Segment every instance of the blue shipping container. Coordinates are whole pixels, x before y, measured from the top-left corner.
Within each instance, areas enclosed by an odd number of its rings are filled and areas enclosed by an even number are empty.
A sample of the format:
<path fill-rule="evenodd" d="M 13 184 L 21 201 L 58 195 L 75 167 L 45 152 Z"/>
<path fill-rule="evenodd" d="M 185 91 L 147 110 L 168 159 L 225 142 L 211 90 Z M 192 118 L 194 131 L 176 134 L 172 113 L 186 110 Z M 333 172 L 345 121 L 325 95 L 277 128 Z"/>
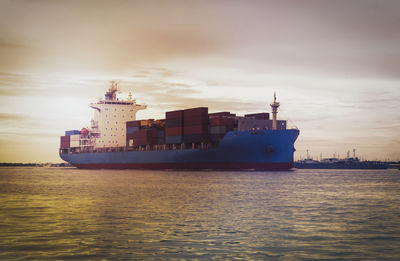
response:
<path fill-rule="evenodd" d="M 78 130 L 68 130 L 70 131 L 65 131 L 65 136 L 69 136 L 78 134 L 81 132 Z"/>
<path fill-rule="evenodd" d="M 182 136 L 166 136 L 165 141 L 166 139 L 166 144 L 178 144 L 182 143 Z"/>
<path fill-rule="evenodd" d="M 140 130 L 140 127 L 127 127 L 126 129 L 126 133 L 129 134 L 131 134 L 132 133 Z"/>

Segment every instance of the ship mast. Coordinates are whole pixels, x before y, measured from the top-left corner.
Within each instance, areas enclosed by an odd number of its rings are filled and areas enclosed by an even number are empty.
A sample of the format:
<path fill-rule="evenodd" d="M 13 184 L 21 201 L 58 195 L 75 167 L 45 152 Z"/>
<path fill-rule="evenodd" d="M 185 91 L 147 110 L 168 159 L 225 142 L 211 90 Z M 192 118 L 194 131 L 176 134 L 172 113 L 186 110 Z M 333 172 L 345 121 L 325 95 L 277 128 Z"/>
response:
<path fill-rule="evenodd" d="M 114 81 L 111 81 L 111 87 L 110 87 L 105 95 L 105 100 L 108 101 L 114 101 L 118 100 L 116 98 L 116 93 L 120 91 L 119 90 L 118 83 Z"/>
<path fill-rule="evenodd" d="M 276 102 L 276 92 L 274 92 L 274 102 L 270 104 L 271 108 L 272 108 L 273 120 L 272 125 L 272 129 L 275 130 L 277 129 L 277 112 L 280 105 L 280 103 L 278 102 Z"/>

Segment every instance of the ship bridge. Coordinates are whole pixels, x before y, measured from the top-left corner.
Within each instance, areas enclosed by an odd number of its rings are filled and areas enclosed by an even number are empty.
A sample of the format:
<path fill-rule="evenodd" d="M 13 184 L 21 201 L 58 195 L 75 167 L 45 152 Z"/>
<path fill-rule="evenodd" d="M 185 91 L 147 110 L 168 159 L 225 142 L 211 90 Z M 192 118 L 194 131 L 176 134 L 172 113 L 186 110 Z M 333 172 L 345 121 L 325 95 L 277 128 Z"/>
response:
<path fill-rule="evenodd" d="M 104 147 L 122 147 L 126 146 L 126 122 L 136 120 L 136 113 L 147 108 L 147 106 L 137 104 L 135 99 L 132 99 L 132 95 L 130 92 L 127 100 L 121 100 L 117 98 L 117 93 L 121 92 L 116 82 L 112 81 L 111 86 L 106 93 L 104 100 L 100 100 L 96 103 L 91 103 L 89 106 L 94 109 L 94 117 L 92 121 L 92 133 L 94 134 L 92 143 L 95 148 Z"/>

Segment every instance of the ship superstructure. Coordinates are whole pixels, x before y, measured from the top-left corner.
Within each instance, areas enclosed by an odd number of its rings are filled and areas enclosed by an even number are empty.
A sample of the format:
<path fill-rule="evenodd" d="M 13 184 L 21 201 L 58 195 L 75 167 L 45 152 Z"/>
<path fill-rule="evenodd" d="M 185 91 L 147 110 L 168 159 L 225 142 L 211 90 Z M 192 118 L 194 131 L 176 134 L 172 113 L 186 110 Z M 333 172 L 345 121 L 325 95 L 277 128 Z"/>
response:
<path fill-rule="evenodd" d="M 67 131 L 65 136 L 61 136 L 60 157 L 74 166 L 81 168 L 114 168 L 167 169 L 265 169 L 269 170 L 288 169 L 293 167 L 294 144 L 299 134 L 298 128 L 286 129 L 286 121 L 277 119 L 277 110 L 279 106 L 274 93 L 274 101 L 271 105 L 273 114 L 272 121 L 267 112 L 248 114 L 241 116 L 228 112 L 209 113 L 207 107 L 200 107 L 166 112 L 165 119 L 156 120 L 152 119 L 136 120 L 136 113 L 147 106 L 138 104 L 129 96 L 128 100 L 118 100 L 117 95 L 119 88 L 113 81 L 111 86 L 105 95 L 105 99 L 89 105 L 94 109 L 94 116 L 91 127 L 87 129 Z"/>
<path fill-rule="evenodd" d="M 96 103 L 91 103 L 90 107 L 94 109 L 94 119 L 91 121 L 90 140 L 89 144 L 94 148 L 109 147 L 120 147 L 126 145 L 126 122 L 136 120 L 136 113 L 140 110 L 146 109 L 146 105 L 141 105 L 137 104 L 130 94 L 127 101 L 118 99 L 116 94 L 119 90 L 117 83 L 113 81 L 111 82 L 111 86 L 106 93 L 104 99 L 100 100 Z"/>

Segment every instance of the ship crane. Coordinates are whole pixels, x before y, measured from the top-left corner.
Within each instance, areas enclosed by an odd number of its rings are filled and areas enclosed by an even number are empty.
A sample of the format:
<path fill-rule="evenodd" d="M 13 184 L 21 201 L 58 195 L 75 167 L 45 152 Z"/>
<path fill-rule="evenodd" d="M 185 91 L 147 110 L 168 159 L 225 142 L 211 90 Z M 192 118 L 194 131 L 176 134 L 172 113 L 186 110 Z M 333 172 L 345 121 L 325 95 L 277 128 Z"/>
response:
<path fill-rule="evenodd" d="M 280 103 L 276 101 L 276 92 L 274 92 L 274 102 L 270 104 L 271 108 L 272 108 L 273 120 L 272 125 L 272 129 L 275 130 L 277 129 L 277 117 L 278 109 L 280 105 Z"/>

